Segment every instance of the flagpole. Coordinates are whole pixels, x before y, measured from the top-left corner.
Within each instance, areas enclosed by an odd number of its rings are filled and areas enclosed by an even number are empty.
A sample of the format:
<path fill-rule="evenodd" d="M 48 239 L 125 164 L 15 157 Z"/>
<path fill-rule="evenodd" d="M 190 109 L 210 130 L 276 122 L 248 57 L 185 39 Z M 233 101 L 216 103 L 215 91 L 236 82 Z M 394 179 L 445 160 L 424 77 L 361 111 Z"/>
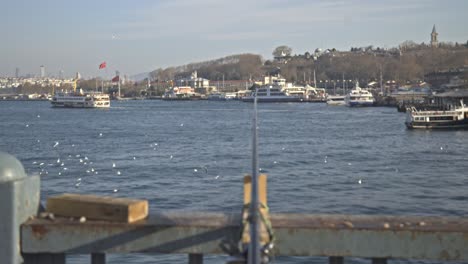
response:
<path fill-rule="evenodd" d="M 107 71 L 106 62 L 102 62 L 99 66 L 99 70 L 104 69 L 105 69 L 106 73 L 107 76 Z M 104 76 L 101 80 L 101 93 L 105 92 L 104 91 L 104 81 L 103 83 Z"/>
<path fill-rule="evenodd" d="M 118 81 L 118 97 L 121 98 L 121 84 L 120 75 L 120 71 L 118 77 L 117 75 Z"/>

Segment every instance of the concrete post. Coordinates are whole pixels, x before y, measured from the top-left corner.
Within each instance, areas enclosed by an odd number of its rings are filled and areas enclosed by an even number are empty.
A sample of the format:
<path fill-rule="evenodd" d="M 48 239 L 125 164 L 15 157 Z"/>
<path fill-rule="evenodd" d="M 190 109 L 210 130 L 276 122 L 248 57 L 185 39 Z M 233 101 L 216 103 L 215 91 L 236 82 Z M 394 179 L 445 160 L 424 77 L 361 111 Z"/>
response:
<path fill-rule="evenodd" d="M 20 264 L 24 261 L 21 256 L 20 233 L 20 225 L 26 221 L 29 217 L 37 215 L 40 199 L 40 180 L 39 176 L 27 177 L 23 166 L 16 158 L 6 153 L 0 152 L 0 215 L 2 216 L 0 222 L 0 254 L 2 263 Z"/>

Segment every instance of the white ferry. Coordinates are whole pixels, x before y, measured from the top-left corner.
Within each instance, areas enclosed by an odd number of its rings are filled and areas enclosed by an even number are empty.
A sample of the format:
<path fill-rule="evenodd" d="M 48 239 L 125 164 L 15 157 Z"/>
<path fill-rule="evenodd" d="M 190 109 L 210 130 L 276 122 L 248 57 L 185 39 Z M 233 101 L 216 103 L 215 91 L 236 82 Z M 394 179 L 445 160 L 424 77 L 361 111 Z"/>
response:
<path fill-rule="evenodd" d="M 100 92 L 83 92 L 81 88 L 76 92 L 76 85 L 77 79 L 73 83 L 73 92 L 59 92 L 55 93 L 51 100 L 52 107 L 56 107 L 81 108 L 110 108 L 110 98 L 108 94 L 104 94 Z"/>
<path fill-rule="evenodd" d="M 66 92 L 59 92 L 55 93 L 51 101 L 52 107 L 58 107 L 81 108 L 110 108 L 110 100 L 109 95 L 95 92 L 91 93 L 76 92 L 72 93 Z"/>
<path fill-rule="evenodd" d="M 346 95 L 345 100 L 346 105 L 351 107 L 360 106 L 371 106 L 373 105 L 375 100 L 373 96 L 370 92 L 359 87 L 359 83 L 357 82 L 356 81 L 356 86 L 350 93 Z"/>
<path fill-rule="evenodd" d="M 280 86 L 273 85 L 266 85 L 268 86 L 263 86 L 259 88 L 258 87 L 256 98 L 257 96 L 257 102 L 261 103 L 266 102 L 300 102 L 304 100 L 299 96 L 289 96 L 282 92 Z M 253 102 L 255 97 L 255 92 L 250 95 L 242 98 L 240 99 L 244 102 Z"/>
<path fill-rule="evenodd" d="M 452 110 L 426 111 L 418 111 L 415 107 L 407 108 L 407 115 L 405 123 L 408 129 L 453 129 L 468 128 L 468 109 L 461 99 L 459 106 Z"/>

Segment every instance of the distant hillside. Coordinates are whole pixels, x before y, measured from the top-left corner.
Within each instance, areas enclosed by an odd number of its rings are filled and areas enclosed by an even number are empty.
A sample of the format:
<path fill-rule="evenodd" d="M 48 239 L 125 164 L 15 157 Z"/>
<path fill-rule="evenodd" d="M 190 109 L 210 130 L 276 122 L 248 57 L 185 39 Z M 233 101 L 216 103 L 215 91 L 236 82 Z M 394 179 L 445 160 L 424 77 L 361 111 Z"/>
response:
<path fill-rule="evenodd" d="M 166 81 L 190 76 L 193 71 L 197 71 L 199 77 L 205 78 L 214 81 L 223 80 L 244 80 L 248 79 L 261 80 L 266 75 L 280 73 L 288 82 L 311 83 L 315 70 L 318 82 L 328 80 L 334 84 L 343 78 L 350 80 L 358 80 L 362 83 L 366 83 L 379 80 L 381 73 L 384 80 L 394 80 L 401 83 L 424 80 L 426 74 L 436 71 L 454 69 L 468 65 L 468 44 L 440 43 L 437 49 L 423 43 L 419 44 L 409 41 L 405 41 L 398 48 L 384 49 L 371 46 L 358 48 L 353 48 L 349 51 L 338 51 L 334 49 L 323 50 L 319 49 L 312 53 L 299 54 L 293 55 L 289 54 L 276 56 L 271 60 L 264 61 L 260 55 L 252 54 L 245 54 L 233 55 L 218 59 L 162 69 L 158 69 L 149 73 L 152 80 Z"/>
<path fill-rule="evenodd" d="M 146 72 L 142 73 L 130 76 L 130 79 L 134 81 L 139 81 L 137 82 L 145 80 L 147 77 L 148 79 L 148 77 L 150 73 L 149 72 Z"/>
<path fill-rule="evenodd" d="M 150 72 L 150 75 L 153 80 L 170 80 L 181 77 L 188 76 L 194 71 L 197 71 L 199 77 L 205 78 L 211 80 L 221 80 L 223 77 L 227 80 L 236 80 L 247 79 L 256 77 L 259 78 L 262 74 L 263 59 L 260 55 L 250 54 L 240 54 L 238 55 L 233 55 L 218 59 L 208 61 L 193 63 L 181 66 L 171 67 L 164 69 L 160 69 Z"/>

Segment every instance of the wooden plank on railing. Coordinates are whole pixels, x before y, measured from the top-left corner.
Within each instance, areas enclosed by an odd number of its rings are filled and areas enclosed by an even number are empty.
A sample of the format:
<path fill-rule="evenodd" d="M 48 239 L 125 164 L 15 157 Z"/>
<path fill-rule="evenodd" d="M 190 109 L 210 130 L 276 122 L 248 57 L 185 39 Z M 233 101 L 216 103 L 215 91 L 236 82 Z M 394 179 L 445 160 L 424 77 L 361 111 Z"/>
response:
<path fill-rule="evenodd" d="M 126 222 L 130 223 L 139 220 L 144 219 L 148 214 L 148 202 L 145 200 L 138 200 L 134 199 L 110 197 L 90 195 L 72 194 L 63 194 L 58 196 L 54 196 L 47 199 L 46 211 L 56 215 L 68 217 L 75 217 L 79 218 L 84 217 L 84 219 L 103 220 L 122 222 Z"/>
<path fill-rule="evenodd" d="M 251 200 L 252 178 L 249 174 L 244 177 L 244 200 L 243 221 L 246 225 L 244 227 L 244 231 L 242 235 L 242 243 L 246 244 L 250 243 L 250 235 L 249 226 L 247 220 L 249 212 L 249 208 L 246 206 L 250 206 Z M 258 180 L 258 191 L 260 206 L 260 212 L 261 216 L 264 220 L 269 222 L 270 218 L 267 201 L 267 174 L 260 174 Z M 267 244 L 270 239 L 266 224 L 263 220 L 260 224 L 260 241 L 262 245 Z"/>

